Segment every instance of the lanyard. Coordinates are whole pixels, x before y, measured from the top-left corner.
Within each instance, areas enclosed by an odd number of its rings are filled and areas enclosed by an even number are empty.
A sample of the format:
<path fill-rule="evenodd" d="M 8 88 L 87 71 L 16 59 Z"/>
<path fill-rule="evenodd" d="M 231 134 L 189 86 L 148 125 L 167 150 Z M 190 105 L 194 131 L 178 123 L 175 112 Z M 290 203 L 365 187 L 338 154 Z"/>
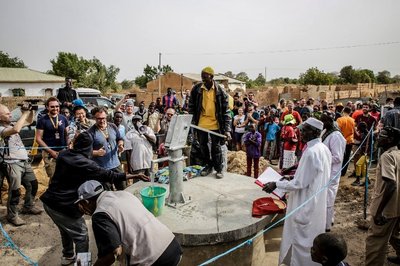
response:
<path fill-rule="evenodd" d="M 54 123 L 53 119 L 50 115 L 49 117 L 52 124 L 55 129 L 58 129 L 59 120 L 58 119 L 58 114 L 56 117 L 56 123 Z"/>
<path fill-rule="evenodd" d="M 98 127 L 98 128 L 100 132 L 104 137 L 107 142 L 109 142 L 109 134 L 106 126 L 105 132 L 107 133 L 102 132 L 104 131 L 102 130 Z"/>

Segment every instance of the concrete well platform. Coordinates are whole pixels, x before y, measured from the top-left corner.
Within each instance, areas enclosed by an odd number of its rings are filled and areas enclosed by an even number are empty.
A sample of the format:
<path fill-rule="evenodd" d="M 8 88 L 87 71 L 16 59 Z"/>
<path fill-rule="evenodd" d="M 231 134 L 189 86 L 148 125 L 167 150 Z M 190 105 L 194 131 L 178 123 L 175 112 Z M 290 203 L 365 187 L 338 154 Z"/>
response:
<path fill-rule="evenodd" d="M 261 218 L 253 218 L 251 214 L 253 200 L 262 197 L 271 196 L 261 190 L 259 186 L 254 183 L 255 179 L 250 177 L 226 172 L 223 179 L 216 179 L 214 175 L 203 177 L 197 177 L 183 183 L 184 198 L 189 199 L 188 203 L 177 207 L 164 206 L 162 214 L 157 218 L 171 229 L 184 249 L 183 265 L 195 265 L 223 252 L 261 231 L 271 220 L 273 216 L 265 216 Z M 216 264 L 221 265 L 251 265 L 252 253 L 252 245 L 235 251 L 236 255 L 232 255 Z M 139 198 L 141 189 L 152 184 L 139 181 L 125 190 L 131 192 Z M 156 183 L 153 185 L 166 187 L 168 196 L 170 186 Z"/>

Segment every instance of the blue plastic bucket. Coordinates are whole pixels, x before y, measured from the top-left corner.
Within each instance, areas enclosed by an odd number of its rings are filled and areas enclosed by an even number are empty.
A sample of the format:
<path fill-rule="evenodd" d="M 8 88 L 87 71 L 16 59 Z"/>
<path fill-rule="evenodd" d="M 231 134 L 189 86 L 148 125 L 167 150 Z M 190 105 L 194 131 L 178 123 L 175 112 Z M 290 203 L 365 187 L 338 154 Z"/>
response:
<path fill-rule="evenodd" d="M 151 187 L 146 187 L 141 190 L 140 193 L 142 200 L 143 204 L 147 210 L 149 210 L 154 216 L 158 216 L 162 214 L 163 206 L 164 208 L 165 202 L 166 188 L 162 187 L 155 186 L 153 187 L 149 186 Z"/>

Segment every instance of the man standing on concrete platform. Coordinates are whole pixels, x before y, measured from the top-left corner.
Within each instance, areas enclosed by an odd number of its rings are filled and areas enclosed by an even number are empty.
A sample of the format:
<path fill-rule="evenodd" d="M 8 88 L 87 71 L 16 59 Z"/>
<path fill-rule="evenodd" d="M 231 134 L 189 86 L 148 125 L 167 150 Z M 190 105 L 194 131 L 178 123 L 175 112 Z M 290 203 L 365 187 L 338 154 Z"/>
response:
<path fill-rule="evenodd" d="M 308 118 L 300 127 L 302 139 L 307 145 L 304 151 L 293 179 L 267 183 L 263 190 L 270 193 L 277 188 L 287 192 L 289 197 L 286 212 L 289 213 L 298 208 L 292 215 L 285 220 L 280 251 L 279 264 L 295 266 L 306 265 L 308 266 L 319 265 L 311 261 L 310 252 L 314 238 L 318 235 L 325 232 L 326 220 L 327 196 L 327 189 L 322 190 L 319 194 L 314 195 L 319 191 L 328 183 L 331 171 L 331 154 L 329 150 L 321 141 L 319 137 L 323 128 L 323 123 L 315 118 Z M 310 198 L 312 199 L 300 208 L 300 205 Z"/>
<path fill-rule="evenodd" d="M 378 145 L 383 151 L 378 163 L 376 171 L 376 181 L 370 207 L 370 212 L 373 218 L 371 222 L 366 241 L 366 266 L 377 266 L 384 265 L 388 241 L 396 252 L 396 256 L 390 256 L 386 259 L 392 263 L 400 265 L 400 238 L 399 234 L 400 214 L 400 152 L 397 146 L 400 138 L 400 130 L 393 127 L 386 127 L 380 131 L 377 139 Z"/>
<path fill-rule="evenodd" d="M 341 175 L 340 171 L 341 171 L 346 144 L 346 140 L 341 133 L 339 128 L 337 128 L 334 122 L 335 117 L 335 113 L 330 111 L 325 111 L 321 116 L 321 120 L 324 125 L 324 130 L 321 137 L 323 143 L 327 146 L 331 153 L 332 157 L 332 161 L 330 178 L 331 180 L 328 188 L 327 201 L 327 209 L 326 230 L 328 233 L 331 229 L 332 225 L 334 221 L 334 205 L 339 185 Z"/>
<path fill-rule="evenodd" d="M 193 114 L 193 118 L 192 123 L 198 126 L 221 134 L 225 134 L 229 141 L 231 138 L 231 118 L 228 106 L 228 96 L 220 86 L 213 80 L 214 74 L 214 70 L 210 67 L 206 67 L 201 71 L 202 82 L 195 85 L 192 90 L 189 100 L 189 114 Z M 225 139 L 203 131 L 197 130 L 197 136 L 200 146 L 200 155 L 205 167 L 201 173 L 202 176 L 206 176 L 212 172 L 213 167 L 217 172 L 216 176 L 218 179 L 223 178 L 222 167 L 223 167 L 221 146 Z M 210 156 L 210 152 L 208 147 L 209 137 L 211 138 L 211 159 Z"/>

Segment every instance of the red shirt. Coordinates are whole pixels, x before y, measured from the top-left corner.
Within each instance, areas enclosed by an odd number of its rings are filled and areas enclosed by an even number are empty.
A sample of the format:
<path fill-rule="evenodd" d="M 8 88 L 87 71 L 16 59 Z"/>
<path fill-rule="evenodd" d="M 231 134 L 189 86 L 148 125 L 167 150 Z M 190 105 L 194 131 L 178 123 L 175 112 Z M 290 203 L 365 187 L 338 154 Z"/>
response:
<path fill-rule="evenodd" d="M 281 134 L 282 141 L 284 141 L 284 142 L 283 146 L 284 150 L 295 151 L 297 147 L 297 142 L 293 142 L 293 140 L 297 140 L 297 136 L 296 135 L 295 130 L 292 125 L 286 125 L 282 127 Z"/>

